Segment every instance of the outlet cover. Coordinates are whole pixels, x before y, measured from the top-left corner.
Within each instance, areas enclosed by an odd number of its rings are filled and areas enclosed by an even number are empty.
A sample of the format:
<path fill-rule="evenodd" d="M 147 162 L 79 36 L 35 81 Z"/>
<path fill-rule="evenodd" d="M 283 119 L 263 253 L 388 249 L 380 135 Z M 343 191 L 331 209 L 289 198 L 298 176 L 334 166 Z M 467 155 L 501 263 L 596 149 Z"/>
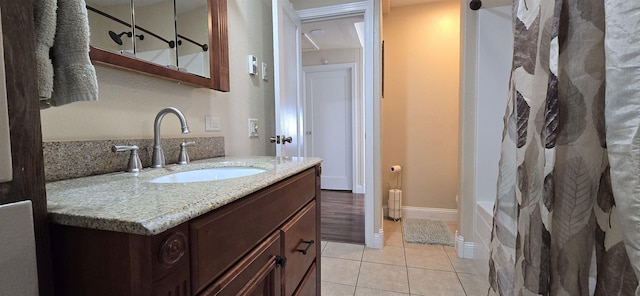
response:
<path fill-rule="evenodd" d="M 219 117 L 215 117 L 207 115 L 205 115 L 205 131 L 208 132 L 218 132 L 222 131 L 222 125 L 221 120 Z"/>
<path fill-rule="evenodd" d="M 259 123 L 258 119 L 248 119 L 248 133 L 250 138 L 258 137 L 259 135 Z"/>

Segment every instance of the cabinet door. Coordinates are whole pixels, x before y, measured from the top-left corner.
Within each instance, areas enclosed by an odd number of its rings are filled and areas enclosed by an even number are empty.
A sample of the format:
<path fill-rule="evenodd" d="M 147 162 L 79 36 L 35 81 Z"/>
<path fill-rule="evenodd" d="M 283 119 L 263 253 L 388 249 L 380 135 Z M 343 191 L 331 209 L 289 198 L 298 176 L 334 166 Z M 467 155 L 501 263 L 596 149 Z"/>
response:
<path fill-rule="evenodd" d="M 317 288 L 316 285 L 317 271 L 316 266 L 314 263 L 309 269 L 309 270 L 303 279 L 298 288 L 295 292 L 294 296 L 316 295 Z"/>
<path fill-rule="evenodd" d="M 314 199 L 281 228 L 283 241 L 283 255 L 287 260 L 287 264 L 283 269 L 284 296 L 292 295 L 316 258 L 316 253 L 318 241 L 316 235 L 316 204 Z"/>
<path fill-rule="evenodd" d="M 266 239 L 245 257 L 200 294 L 204 296 L 217 295 L 226 295 L 233 296 L 237 295 L 258 296 L 276 296 L 281 294 L 280 276 L 281 244 L 280 235 L 277 231 Z"/>
<path fill-rule="evenodd" d="M 196 219 L 191 222 L 189 231 L 191 251 L 190 255 L 191 262 L 192 292 L 198 293 L 210 284 L 233 266 L 260 242 L 276 230 L 306 204 L 316 196 L 315 187 L 316 183 L 315 170 L 310 169 L 273 185 Z"/>

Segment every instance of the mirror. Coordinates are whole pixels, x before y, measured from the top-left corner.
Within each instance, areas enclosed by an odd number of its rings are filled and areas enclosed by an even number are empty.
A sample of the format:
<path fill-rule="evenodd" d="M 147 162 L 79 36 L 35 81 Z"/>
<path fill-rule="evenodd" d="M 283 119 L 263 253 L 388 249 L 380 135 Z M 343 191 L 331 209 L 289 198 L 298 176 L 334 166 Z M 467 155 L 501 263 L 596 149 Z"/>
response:
<path fill-rule="evenodd" d="M 105 64 L 195 85 L 229 92 L 228 50 L 226 4 L 225 0 L 86 0 L 87 5 L 91 36 L 91 50 L 90 55 L 93 62 Z"/>
<path fill-rule="evenodd" d="M 179 68 L 186 69 L 187 72 L 206 77 L 209 77 L 209 58 L 207 2 L 206 0 L 176 0 L 176 17 L 177 39 L 177 56 Z"/>
<path fill-rule="evenodd" d="M 174 0 L 134 0 L 133 3 L 134 10 L 133 11 L 135 26 L 134 30 L 137 38 L 132 38 L 134 42 L 134 49 L 135 57 L 149 62 L 154 63 L 174 69 L 179 69 L 176 52 L 176 38 L 175 10 Z M 177 3 L 182 0 L 176 0 Z"/>

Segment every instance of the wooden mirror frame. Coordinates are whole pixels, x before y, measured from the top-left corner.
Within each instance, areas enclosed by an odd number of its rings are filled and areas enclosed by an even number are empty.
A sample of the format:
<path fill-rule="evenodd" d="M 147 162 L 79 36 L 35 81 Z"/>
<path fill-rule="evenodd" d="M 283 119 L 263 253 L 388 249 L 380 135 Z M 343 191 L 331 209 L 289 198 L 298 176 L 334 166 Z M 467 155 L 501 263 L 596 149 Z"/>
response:
<path fill-rule="evenodd" d="M 228 41 L 227 18 L 227 0 L 208 0 L 209 46 L 210 78 L 205 77 L 186 72 L 180 71 L 139 59 L 119 54 L 106 50 L 90 46 L 90 57 L 93 63 L 102 64 L 124 69 L 128 69 L 136 72 L 180 82 L 196 86 L 209 88 L 220 91 L 226 92 L 230 91 L 229 74 L 229 58 Z"/>

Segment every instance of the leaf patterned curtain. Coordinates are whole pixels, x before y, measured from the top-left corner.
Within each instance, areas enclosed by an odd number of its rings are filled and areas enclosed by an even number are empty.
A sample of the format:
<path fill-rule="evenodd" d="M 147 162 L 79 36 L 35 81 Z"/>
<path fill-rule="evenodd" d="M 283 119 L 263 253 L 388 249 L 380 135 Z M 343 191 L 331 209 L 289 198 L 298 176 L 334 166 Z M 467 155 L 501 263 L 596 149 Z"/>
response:
<path fill-rule="evenodd" d="M 489 295 L 633 295 L 639 283 L 635 273 L 640 273 L 640 122 L 640 1 L 515 0 L 513 8 L 514 28 L 514 48 L 508 105 L 506 111 L 491 243 Z"/>

